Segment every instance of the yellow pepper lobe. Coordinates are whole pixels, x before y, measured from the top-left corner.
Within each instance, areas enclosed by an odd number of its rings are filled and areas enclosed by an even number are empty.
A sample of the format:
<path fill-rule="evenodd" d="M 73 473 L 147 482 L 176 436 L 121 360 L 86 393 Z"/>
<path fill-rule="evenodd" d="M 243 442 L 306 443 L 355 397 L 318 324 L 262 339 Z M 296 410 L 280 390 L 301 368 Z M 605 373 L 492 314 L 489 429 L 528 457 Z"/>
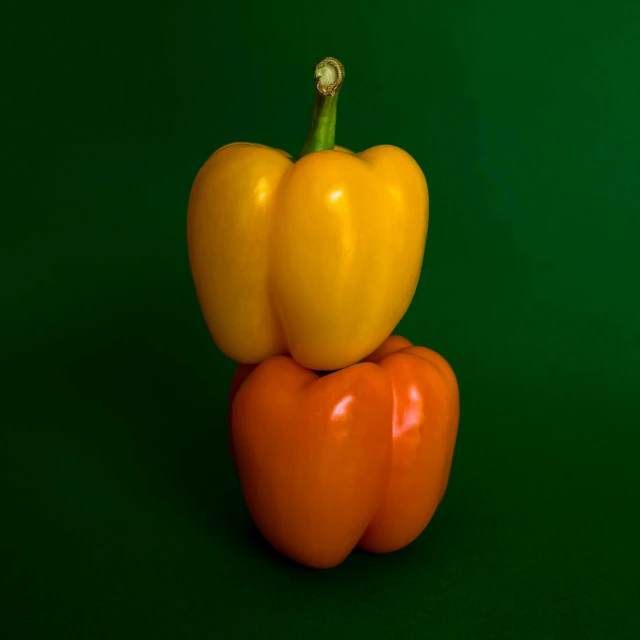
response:
<path fill-rule="evenodd" d="M 392 332 L 412 302 L 421 269 L 428 227 L 428 191 L 425 177 L 413 157 L 397 147 L 382 145 L 354 155 L 342 149 L 311 152 L 294 162 L 283 152 L 260 145 L 240 143 L 224 146 L 210 157 L 194 180 L 188 207 L 188 239 L 190 264 L 199 303 L 212 338 L 222 352 L 239 363 L 257 363 L 274 354 L 289 353 L 303 366 L 320 371 L 347 367 L 376 349 Z"/>

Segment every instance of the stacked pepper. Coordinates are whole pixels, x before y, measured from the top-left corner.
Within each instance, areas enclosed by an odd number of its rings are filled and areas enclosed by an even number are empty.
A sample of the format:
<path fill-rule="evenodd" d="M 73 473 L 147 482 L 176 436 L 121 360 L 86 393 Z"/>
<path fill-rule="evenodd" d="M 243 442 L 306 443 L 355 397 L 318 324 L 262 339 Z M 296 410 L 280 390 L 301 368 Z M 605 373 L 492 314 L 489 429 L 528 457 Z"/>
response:
<path fill-rule="evenodd" d="M 315 66 L 316 99 L 307 139 L 298 157 L 258 144 L 234 143 L 217 150 L 202 167 L 193 184 L 188 207 L 188 243 L 190 264 L 199 303 L 213 340 L 224 354 L 239 363 L 231 383 L 229 402 L 229 446 L 250 515 L 261 533 L 279 552 L 309 567 L 326 568 L 340 564 L 356 546 L 378 554 L 399 549 L 414 541 L 429 523 L 447 488 L 459 418 L 458 382 L 450 366 L 440 355 L 392 333 L 413 300 L 422 265 L 429 215 L 427 181 L 415 160 L 403 150 L 389 145 L 376 146 L 357 154 L 335 145 L 336 105 L 345 70 L 338 60 L 326 57 Z"/>

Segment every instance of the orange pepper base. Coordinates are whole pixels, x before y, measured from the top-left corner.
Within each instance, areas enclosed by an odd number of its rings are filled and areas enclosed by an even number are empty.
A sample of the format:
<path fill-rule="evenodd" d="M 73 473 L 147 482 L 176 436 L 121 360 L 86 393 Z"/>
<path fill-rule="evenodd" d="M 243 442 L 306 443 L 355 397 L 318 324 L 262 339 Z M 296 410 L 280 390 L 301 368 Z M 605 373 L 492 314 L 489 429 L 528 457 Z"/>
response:
<path fill-rule="evenodd" d="M 260 532 L 275 549 L 299 563 L 314 568 L 330 568 L 342 563 L 356 546 L 373 553 L 388 553 L 409 545 L 425 530 L 442 499 L 448 483 L 459 422 L 459 394 L 456 376 L 446 360 L 430 349 L 413 345 L 401 336 L 392 336 L 362 362 L 321 377 L 286 356 L 274 356 L 257 365 L 238 365 L 230 389 L 229 446 L 250 515 Z"/>

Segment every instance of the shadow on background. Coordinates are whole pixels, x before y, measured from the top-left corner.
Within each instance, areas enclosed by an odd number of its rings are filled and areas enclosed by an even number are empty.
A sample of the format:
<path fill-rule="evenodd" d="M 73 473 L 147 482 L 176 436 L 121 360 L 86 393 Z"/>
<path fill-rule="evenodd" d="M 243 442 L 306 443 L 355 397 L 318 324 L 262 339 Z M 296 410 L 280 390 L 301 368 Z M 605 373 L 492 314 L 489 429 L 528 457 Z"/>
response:
<path fill-rule="evenodd" d="M 198 313 L 197 307 L 167 307 L 164 300 L 148 300 L 142 308 L 126 303 L 120 308 L 114 295 L 109 306 L 110 317 L 78 318 L 68 324 L 63 335 L 43 336 L 27 347 L 16 345 L 4 363 L 13 374 L 13 394 L 5 410 L 5 420 L 16 430 L 30 430 L 30 425 L 45 424 L 50 428 L 71 432 L 81 440 L 87 440 L 105 454 L 128 461 L 132 482 L 141 474 L 145 487 L 160 496 L 168 496 L 197 505 L 200 519 L 219 525 L 220 501 L 224 502 L 237 488 L 227 449 L 227 393 L 233 365 L 223 360 L 205 340 L 193 339 L 193 319 Z M 208 366 L 197 365 L 208 360 Z"/>

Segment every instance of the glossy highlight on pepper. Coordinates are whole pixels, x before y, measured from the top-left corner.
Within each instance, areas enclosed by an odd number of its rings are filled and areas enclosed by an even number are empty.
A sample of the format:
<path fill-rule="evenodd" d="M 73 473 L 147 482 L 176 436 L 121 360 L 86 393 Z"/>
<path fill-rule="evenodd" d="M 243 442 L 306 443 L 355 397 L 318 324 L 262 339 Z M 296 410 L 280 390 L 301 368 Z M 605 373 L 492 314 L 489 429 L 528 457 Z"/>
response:
<path fill-rule="evenodd" d="M 392 439 L 392 466 L 386 491 L 379 509 L 359 542 L 361 548 L 378 553 L 394 551 L 408 545 L 420 535 L 432 518 L 445 493 L 448 484 L 459 423 L 459 390 L 454 371 L 442 356 L 430 349 L 413 345 L 401 336 L 393 336 L 365 361 L 378 363 L 388 374 L 393 396 Z"/>

